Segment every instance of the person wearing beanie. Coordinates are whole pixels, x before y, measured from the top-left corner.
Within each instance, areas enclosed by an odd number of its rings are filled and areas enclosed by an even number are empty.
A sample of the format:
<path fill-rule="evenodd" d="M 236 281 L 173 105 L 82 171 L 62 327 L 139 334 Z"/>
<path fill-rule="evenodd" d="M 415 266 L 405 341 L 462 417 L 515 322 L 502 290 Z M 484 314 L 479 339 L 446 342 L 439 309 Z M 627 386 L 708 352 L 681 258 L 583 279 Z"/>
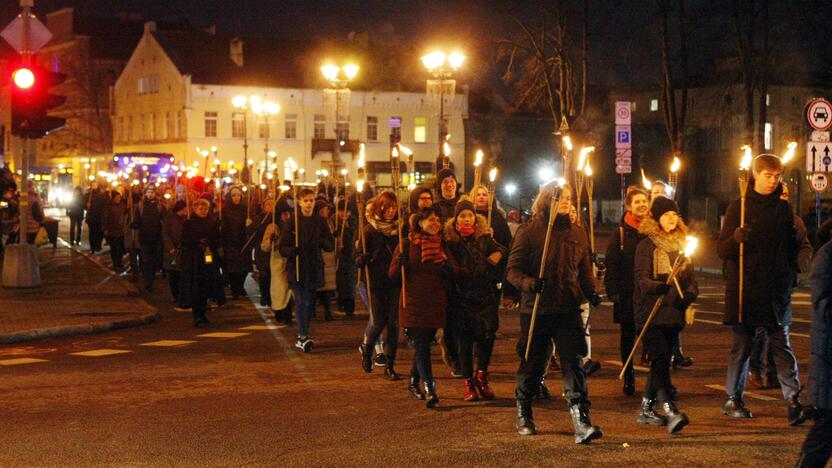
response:
<path fill-rule="evenodd" d="M 180 200 L 175 203 L 172 208 L 165 216 L 162 227 L 163 257 L 163 268 L 167 275 L 170 291 L 173 299 L 176 305 L 175 308 L 181 311 L 187 310 L 190 306 L 181 298 L 180 291 L 180 286 L 182 266 L 181 250 L 182 232 L 188 213 L 188 208 L 185 201 Z"/>
<path fill-rule="evenodd" d="M 247 242 L 247 228 L 254 223 L 248 217 L 246 205 L 243 199 L 242 190 L 238 187 L 233 187 L 226 196 L 226 200 L 223 207 L 221 223 L 221 229 L 224 251 L 224 258 L 223 271 L 227 274 L 233 299 L 247 296 L 244 285 L 248 273 L 252 271 L 252 254 L 253 244 Z"/>
<path fill-rule="evenodd" d="M 455 272 L 448 296 L 448 329 L 452 329 L 457 341 L 460 371 L 464 379 L 465 401 L 490 400 L 495 397 L 488 381 L 488 371 L 499 322 L 498 312 L 500 297 L 497 285 L 503 278 L 503 262 L 507 249 L 495 241 L 492 237 L 485 217 L 476 213 L 475 204 L 466 197 L 461 197 L 455 208 L 454 217 L 445 222 L 444 233 L 448 253 L 458 267 Z M 476 370 L 474 366 L 474 349 L 476 349 Z"/>
<path fill-rule="evenodd" d="M 593 306 L 599 306 L 603 298 L 596 293 L 587 237 L 582 229 L 570 223 L 569 214 L 572 198 L 571 187 L 559 188 L 554 182 L 542 187 L 532 206 L 532 220 L 519 228 L 510 251 L 507 267 L 507 279 L 521 292 L 520 311 L 520 337 L 517 347 L 520 359 L 515 391 L 517 414 L 515 424 L 520 435 L 537 434 L 531 406 L 532 400 L 539 394 L 541 381 L 548 365 L 550 344 L 553 339 L 560 356 L 563 379 L 563 388 L 573 425 L 575 443 L 585 444 L 603 436 L 600 428 L 592 425 L 589 414 L 590 405 L 585 371 L 581 363 L 582 357 L 586 353 L 580 314 L 580 304 L 588 300 Z M 550 216 L 555 216 L 543 277 L 538 277 Z M 533 334 L 529 337 L 532 313 L 538 293 L 540 297 Z M 525 359 L 528 338 L 531 338 L 529 357 Z M 559 202 L 550 215 L 550 206 L 556 198 Z"/>
<path fill-rule="evenodd" d="M 444 168 L 437 173 L 436 183 L 437 199 L 434 203 L 434 207 L 439 209 L 443 223 L 454 215 L 454 209 L 459 197 L 457 193 L 458 183 L 454 173 L 450 168 Z"/>
<path fill-rule="evenodd" d="M 270 289 L 271 279 L 270 259 L 271 255 L 270 248 L 264 251 L 260 247 L 268 227 L 273 221 L 273 211 L 275 208 L 275 200 L 271 197 L 267 197 L 260 204 L 261 208 L 258 214 L 253 215 L 253 223 L 247 227 L 247 238 L 246 243 L 253 247 L 254 253 L 254 265 L 258 273 L 258 283 L 260 294 L 260 305 L 264 307 L 271 307 Z"/>
<path fill-rule="evenodd" d="M 644 238 L 637 245 L 634 258 L 633 310 L 636 329 L 645 327 L 643 344 L 650 361 L 650 369 L 637 423 L 667 427 L 668 433 L 676 433 L 688 424 L 688 417 L 676 408 L 675 393 L 670 376 L 671 354 L 680 330 L 685 327 L 685 311 L 695 300 L 699 292 L 692 265 L 686 258 L 676 277 L 676 287 L 666 284 L 672 268 L 685 245 L 687 229 L 679 216 L 679 210 L 675 202 L 659 195 L 653 202 L 651 216 L 640 220 L 638 231 Z M 656 301 L 661 296 L 662 302 L 648 326 L 646 322 Z M 657 402 L 661 405 L 663 415 L 658 412 L 655 406 Z"/>
<path fill-rule="evenodd" d="M 280 235 L 292 221 L 293 211 L 285 196 L 278 199 L 273 224 L 270 213 L 267 220 L 268 224 L 260 241 L 258 250 L 265 253 L 269 253 L 269 277 L 268 294 L 270 307 L 274 314 L 275 321 L 289 326 L 292 325 L 292 291 L 289 285 L 287 266 L 288 260 L 282 255 L 277 247 L 280 243 Z"/>
<path fill-rule="evenodd" d="M 799 242 L 797 238 L 791 206 L 788 201 L 781 199 L 783 164 L 777 156 L 763 153 L 754 159 L 745 202 L 745 227 L 740 227 L 740 200 L 736 200 L 727 207 L 716 250 L 723 261 L 726 280 L 723 323 L 732 327 L 733 344 L 729 359 L 726 380 L 726 399 L 722 408 L 723 414 L 736 418 L 752 418 L 752 413 L 745 407 L 742 397 L 749 367 L 748 363 L 753 341 L 758 327 L 765 327 L 783 395 L 788 404 L 787 415 L 789 425 L 801 425 L 810 416 L 798 399 L 801 388 L 795 356 L 790 344 L 788 308 L 792 288 L 798 269 Z M 744 246 L 742 282 L 740 286 L 740 245 Z M 742 299 L 740 308 L 740 289 Z"/>

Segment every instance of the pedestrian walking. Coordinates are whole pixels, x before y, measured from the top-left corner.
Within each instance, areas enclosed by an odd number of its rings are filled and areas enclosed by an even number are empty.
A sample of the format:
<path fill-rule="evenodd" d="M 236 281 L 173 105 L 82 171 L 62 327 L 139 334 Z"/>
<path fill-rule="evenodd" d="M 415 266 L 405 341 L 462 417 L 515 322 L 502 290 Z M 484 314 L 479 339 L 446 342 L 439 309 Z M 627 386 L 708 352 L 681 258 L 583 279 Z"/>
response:
<path fill-rule="evenodd" d="M 398 243 L 397 197 L 392 191 L 382 191 L 372 201 L 373 210 L 367 219 L 367 224 L 363 227 L 367 254 L 361 253 L 356 256 L 356 265 L 360 268 L 369 268 L 370 294 L 372 318 L 372 327 L 365 336 L 361 347 L 362 355 L 362 369 L 369 374 L 373 366 L 372 357 L 373 345 L 385 329 L 386 361 L 384 376 L 389 380 L 399 380 L 399 376 L 394 367 L 399 337 L 398 304 L 400 299 L 401 283 L 390 278 L 387 272 L 393 258 L 393 253 Z"/>
<path fill-rule="evenodd" d="M 247 215 L 247 209 L 243 197 L 242 190 L 238 187 L 232 187 L 226 197 L 226 201 L 222 208 L 221 225 L 224 253 L 223 271 L 229 282 L 233 300 L 247 296 L 244 286 L 247 275 L 252 269 L 252 253 L 253 247 L 251 243 L 247 244 L 247 229 L 253 222 Z"/>
<path fill-rule="evenodd" d="M 323 307 L 325 321 L 332 321 L 333 319 L 331 308 L 336 289 L 336 250 L 331 251 L 323 251 L 322 256 L 324 267 L 324 280 L 322 286 L 316 290 L 316 303 L 318 303 Z M 326 224 L 331 234 L 337 243 L 337 231 L 331 204 L 324 197 L 319 197 L 316 202 L 316 213 Z"/>
<path fill-rule="evenodd" d="M 583 444 L 603 436 L 600 428 L 592 425 L 589 414 L 590 403 L 585 373 L 581 361 L 586 352 L 579 305 L 587 299 L 594 306 L 600 305 L 602 299 L 595 291 L 587 239 L 583 230 L 570 223 L 571 189 L 567 186 L 561 189 L 553 182 L 542 187 L 532 206 L 533 217 L 530 222 L 519 228 L 509 256 L 507 278 L 521 292 L 520 313 L 521 336 L 517 348 L 520 357 L 515 394 L 517 407 L 516 428 L 521 435 L 531 435 L 536 433 L 531 404 L 539 389 L 549 358 L 549 342 L 554 339 L 561 362 L 564 392 L 573 424 L 576 443 Z M 541 270 L 540 264 L 547 235 L 550 216 L 554 216 L 550 240 L 542 277 L 537 277 Z M 540 294 L 535 326 L 530 336 L 533 309 L 537 293 Z M 528 344 L 529 349 L 528 360 L 523 356 Z M 550 215 L 554 200 L 559 201 Z"/>
<path fill-rule="evenodd" d="M 260 293 L 260 305 L 264 307 L 271 307 L 271 298 L 270 294 L 271 284 L 271 248 L 266 249 L 262 249 L 262 245 L 264 241 L 264 237 L 268 228 L 275 220 L 274 218 L 275 202 L 274 198 L 269 197 L 262 200 L 260 213 L 254 216 L 254 220 L 247 230 L 247 238 L 246 243 L 254 247 L 254 265 L 258 273 L 258 285 Z"/>
<path fill-rule="evenodd" d="M 619 347 L 621 362 L 626 362 L 634 343 L 637 332 L 635 325 L 633 308 L 634 272 L 634 258 L 637 245 L 646 236 L 639 232 L 640 223 L 649 216 L 649 195 L 644 189 L 630 186 L 625 197 L 625 212 L 619 225 L 611 234 L 605 254 L 606 273 L 604 279 L 606 293 L 613 303 L 613 321 L 619 325 L 620 331 Z M 635 394 L 635 376 L 631 362 L 624 375 L 623 393 L 629 396 Z"/>
<path fill-rule="evenodd" d="M 107 242 L 110 247 L 110 255 L 112 264 L 112 268 L 116 273 L 120 273 L 123 268 L 123 258 L 125 251 L 125 219 L 128 214 L 128 208 L 120 192 L 114 190 L 111 194 L 111 198 L 103 210 L 102 223 L 103 232 Z"/>
<path fill-rule="evenodd" d="M 799 399 L 800 385 L 796 359 L 790 344 L 789 326 L 785 320 L 797 265 L 798 244 L 790 204 L 780 198 L 783 164 L 776 155 L 763 154 L 755 158 L 745 203 L 745 226 L 740 226 L 740 200 L 736 200 L 728 206 L 718 241 L 718 254 L 723 260 L 726 280 L 724 324 L 733 327 L 733 345 L 729 357 L 725 388 L 727 396 L 722 408 L 723 414 L 736 418 L 752 418 L 752 413 L 745 407 L 743 396 L 753 338 L 758 327 L 764 327 L 768 334 L 783 395 L 788 404 L 787 416 L 790 425 L 801 425 L 808 417 Z M 742 289 L 740 285 L 740 244 L 744 244 Z M 744 293 L 740 303 L 739 296 L 740 289 Z"/>
<path fill-rule="evenodd" d="M 354 206 L 346 200 L 339 201 L 338 220 L 336 227 L 336 242 L 337 262 L 336 278 L 337 300 L 338 307 L 341 312 L 345 313 L 347 317 L 351 317 L 355 311 L 355 293 L 357 278 L 357 269 L 355 263 L 355 247 L 357 224 Z"/>
<path fill-rule="evenodd" d="M 289 283 L 287 267 L 287 258 L 283 257 L 277 247 L 280 243 L 280 236 L 282 232 L 287 232 L 286 227 L 290 225 L 292 218 L 292 209 L 288 204 L 285 198 L 281 198 L 277 205 L 275 216 L 275 223 L 268 223 L 259 247 L 261 252 L 266 252 L 270 254 L 269 263 L 270 277 L 269 291 L 270 306 L 278 323 L 292 325 L 292 313 L 291 309 L 292 293 Z"/>
<path fill-rule="evenodd" d="M 198 327 L 206 326 L 210 324 L 206 316 L 208 309 L 208 299 L 213 295 L 215 287 L 220 275 L 217 257 L 221 252 L 221 241 L 218 222 L 209 216 L 210 204 L 206 199 L 197 199 L 192 206 L 195 213 L 183 224 L 182 241 L 182 296 L 184 301 L 191 305 L 194 325 Z"/>
<path fill-rule="evenodd" d="M 180 200 L 174 203 L 171 209 L 165 216 L 162 229 L 163 253 L 163 268 L 166 274 L 172 299 L 176 305 L 177 310 L 186 310 L 190 307 L 185 300 L 181 297 L 180 291 L 180 287 L 182 268 L 182 234 L 185 222 L 188 216 L 188 208 L 185 201 Z"/>
<path fill-rule="evenodd" d="M 667 283 L 672 268 L 685 246 L 687 229 L 679 216 L 679 208 L 673 200 L 660 196 L 653 201 L 651 217 L 646 217 L 639 222 L 638 234 L 646 237 L 639 242 L 635 252 L 634 267 L 633 312 L 636 328 L 641 329 L 646 325 L 643 338 L 650 365 L 650 369 L 637 422 L 643 424 L 666 426 L 669 433 L 676 433 L 689 423 L 688 416 L 677 409 L 674 387 L 671 382 L 670 372 L 672 352 L 679 333 L 685 324 L 685 312 L 699 294 L 692 266 L 686 259 L 676 275 L 675 288 Z M 649 324 L 645 325 L 658 298 L 662 298 L 661 304 Z M 658 401 L 664 414 L 660 416 L 655 407 Z"/>
<path fill-rule="evenodd" d="M 493 239 L 485 217 L 477 214 L 474 203 L 466 197 L 461 197 L 455 208 L 455 216 L 447 221 L 444 227 L 444 237 L 448 254 L 457 266 L 448 295 L 448 329 L 452 329 L 457 340 L 460 369 L 464 379 L 464 397 L 465 401 L 490 400 L 495 396 L 488 382 L 488 372 L 499 322 L 500 291 L 497 286 L 504 276 L 503 261 L 507 252 L 506 248 Z M 474 352 L 476 348 L 476 368 L 474 368 Z"/>
<path fill-rule="evenodd" d="M 436 181 L 437 200 L 433 204 L 438 209 L 443 224 L 449 219 L 453 217 L 456 204 L 459 199 L 458 190 L 459 185 L 452 168 L 448 167 L 438 171 Z M 462 377 L 460 370 L 458 351 L 458 346 L 452 329 L 444 329 L 441 334 L 440 344 L 442 347 L 442 354 L 443 360 L 450 369 L 453 377 L 458 378 Z"/>
<path fill-rule="evenodd" d="M 401 246 L 396 246 L 387 273 L 390 280 L 394 282 L 401 282 L 401 266 L 405 267 L 407 280 L 406 305 L 399 301 L 398 318 L 410 345 L 414 352 L 408 388 L 410 395 L 417 400 L 424 400 L 428 408 L 434 408 L 439 402 L 431 361 L 430 349 L 438 329 L 446 326 L 446 317 L 447 301 L 445 289 L 449 280 L 449 258 L 443 245 L 441 234 L 442 225 L 439 210 L 433 206 L 420 209 L 410 217 L 410 233 L 404 247 L 405 251 L 400 250 Z"/>
<path fill-rule="evenodd" d="M 295 202 L 297 225 L 293 219 L 280 233 L 279 246 L 280 254 L 288 259 L 287 268 L 289 282 L 295 303 L 298 334 L 295 346 L 305 352 L 311 352 L 314 342 L 309 334 L 309 323 L 314 313 L 315 301 L 315 292 L 324 282 L 324 267 L 321 252 L 334 250 L 334 240 L 325 221 L 314 213 L 315 195 L 312 189 L 304 188 L 298 191 L 298 198 Z"/>
<path fill-rule="evenodd" d="M 66 213 L 70 220 L 70 245 L 80 245 L 82 237 L 82 229 L 84 217 L 84 209 L 85 205 L 83 192 L 80 186 L 76 186 L 73 190 L 72 197 L 66 207 Z"/>
<path fill-rule="evenodd" d="M 85 194 L 86 216 L 86 222 L 88 226 L 88 234 L 91 253 L 96 253 L 102 249 L 102 241 L 104 236 L 102 223 L 103 221 L 103 213 L 107 198 L 102 189 L 100 189 L 97 181 L 91 181 L 89 191 Z"/>
<path fill-rule="evenodd" d="M 134 218 L 134 227 L 138 232 L 140 247 L 141 267 L 147 293 L 153 291 L 156 273 L 161 269 L 162 241 L 162 221 L 165 214 L 163 203 L 157 198 L 155 187 L 151 185 L 146 187 L 142 201 L 138 204 Z"/>

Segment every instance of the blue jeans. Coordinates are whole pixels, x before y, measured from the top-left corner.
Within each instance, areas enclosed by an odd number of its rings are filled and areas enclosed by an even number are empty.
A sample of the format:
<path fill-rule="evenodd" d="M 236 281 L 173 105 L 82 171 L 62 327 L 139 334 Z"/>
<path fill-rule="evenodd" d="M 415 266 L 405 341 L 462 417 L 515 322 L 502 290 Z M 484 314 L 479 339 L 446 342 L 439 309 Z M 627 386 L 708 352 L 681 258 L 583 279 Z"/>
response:
<path fill-rule="evenodd" d="M 796 359 L 790 344 L 789 329 L 788 325 L 764 327 L 769 337 L 769 344 L 776 368 L 778 378 L 784 397 L 787 401 L 797 394 L 800 389 L 798 370 Z M 740 398 L 742 397 L 749 368 L 749 359 L 753 343 L 757 330 L 756 326 L 738 324 L 733 326 L 733 346 L 730 354 L 725 388 L 727 395 Z"/>
<path fill-rule="evenodd" d="M 359 286 L 358 290 L 361 301 L 364 303 L 365 307 L 369 311 L 370 307 L 368 306 L 369 302 L 366 287 L 364 282 L 359 282 Z M 365 339 L 369 335 L 373 327 L 373 321 L 372 314 L 367 314 L 369 315 L 367 326 L 365 327 L 364 334 Z M 380 334 L 375 344 L 376 346 L 385 344 L 383 338 Z"/>
<path fill-rule="evenodd" d="M 298 329 L 298 337 L 303 338 L 308 337 L 309 324 L 314 313 L 315 303 L 315 290 L 311 291 L 299 288 L 295 288 L 293 291 L 293 295 L 296 307 L 296 317 Z"/>

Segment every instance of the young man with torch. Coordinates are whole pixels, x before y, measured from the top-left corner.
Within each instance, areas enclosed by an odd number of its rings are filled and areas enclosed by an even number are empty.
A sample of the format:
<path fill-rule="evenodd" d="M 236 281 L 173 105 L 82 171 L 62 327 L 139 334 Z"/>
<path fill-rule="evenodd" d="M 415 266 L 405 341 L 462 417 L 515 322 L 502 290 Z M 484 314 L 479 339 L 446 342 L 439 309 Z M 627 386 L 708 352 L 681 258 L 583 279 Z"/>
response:
<path fill-rule="evenodd" d="M 718 241 L 718 255 L 723 259 L 726 280 L 724 324 L 731 326 L 733 331 L 733 346 L 730 354 L 725 385 L 727 396 L 722 408 L 723 414 L 736 418 L 751 418 L 752 414 L 745 406 L 742 398 L 748 370 L 748 361 L 757 326 L 766 328 L 784 398 L 788 403 L 787 417 L 790 425 L 801 425 L 808 417 L 799 399 L 800 385 L 796 360 L 790 344 L 788 324 L 784 321 L 797 263 L 798 246 L 791 208 L 788 202 L 780 198 L 782 189 L 780 183 L 784 167 L 779 157 L 769 154 L 762 154 L 753 159 L 753 168 L 750 149 L 746 149 L 740 173 L 740 199 L 729 204 Z M 753 177 L 749 178 L 748 169 L 752 169 Z"/>
<path fill-rule="evenodd" d="M 560 355 L 563 371 L 564 391 L 574 427 L 576 444 L 584 444 L 602 436 L 601 430 L 590 422 L 586 376 L 581 360 L 586 351 L 580 315 L 580 304 L 587 299 L 594 306 L 599 306 L 603 299 L 596 293 L 585 232 L 570 223 L 569 216 L 572 195 L 570 187 L 564 187 L 562 183 L 550 182 L 542 187 L 532 207 L 533 219 L 519 228 L 509 255 L 507 278 L 523 295 L 520 303 L 521 321 L 521 337 L 517 347 L 520 358 L 516 387 L 516 400 L 517 408 L 516 427 L 520 435 L 533 435 L 537 430 L 532 416 L 531 401 L 537 393 L 549 359 L 549 343 L 553 338 Z"/>

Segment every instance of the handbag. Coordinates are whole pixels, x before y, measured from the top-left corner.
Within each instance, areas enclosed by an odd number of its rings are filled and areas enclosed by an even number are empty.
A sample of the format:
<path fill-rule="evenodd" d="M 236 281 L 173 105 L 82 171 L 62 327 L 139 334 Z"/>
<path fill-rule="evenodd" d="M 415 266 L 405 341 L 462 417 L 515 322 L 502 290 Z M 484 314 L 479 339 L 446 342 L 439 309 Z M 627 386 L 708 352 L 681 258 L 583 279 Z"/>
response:
<path fill-rule="evenodd" d="M 47 231 L 45 227 L 40 226 L 35 236 L 34 243 L 36 246 L 40 246 L 49 243 L 49 236 Z"/>

